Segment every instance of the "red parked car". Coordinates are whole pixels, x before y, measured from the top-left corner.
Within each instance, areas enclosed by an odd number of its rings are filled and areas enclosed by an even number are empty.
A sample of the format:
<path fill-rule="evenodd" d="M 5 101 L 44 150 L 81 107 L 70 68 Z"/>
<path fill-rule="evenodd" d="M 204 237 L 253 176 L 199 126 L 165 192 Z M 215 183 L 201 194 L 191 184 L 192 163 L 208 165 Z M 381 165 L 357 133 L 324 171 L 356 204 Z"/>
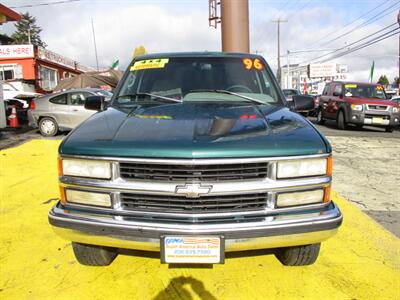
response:
<path fill-rule="evenodd" d="M 388 100 L 382 85 L 369 83 L 345 82 L 340 82 L 336 81 L 327 84 L 320 98 L 319 107 L 317 113 L 317 122 L 322 125 L 326 119 L 336 120 L 339 129 L 346 129 L 349 124 L 353 124 L 360 128 L 364 125 L 376 126 L 385 128 L 387 132 L 392 132 L 394 127 L 399 126 L 400 115 L 399 108 L 395 102 Z"/>

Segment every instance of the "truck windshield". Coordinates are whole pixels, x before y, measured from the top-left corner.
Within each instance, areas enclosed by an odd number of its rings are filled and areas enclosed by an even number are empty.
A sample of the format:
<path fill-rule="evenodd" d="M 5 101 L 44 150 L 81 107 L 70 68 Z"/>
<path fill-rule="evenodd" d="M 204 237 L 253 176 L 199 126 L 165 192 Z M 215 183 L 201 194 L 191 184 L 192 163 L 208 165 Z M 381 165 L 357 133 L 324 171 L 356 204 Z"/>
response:
<path fill-rule="evenodd" d="M 271 72 L 261 59 L 253 57 L 246 58 L 236 57 L 181 57 L 136 60 L 129 68 L 129 73 L 126 77 L 121 88 L 116 96 L 113 105 L 123 106 L 145 101 L 157 101 L 157 95 L 184 101 L 234 101 L 258 103 L 281 104 L 281 100 L 275 84 L 271 79 Z M 145 93 L 149 97 L 143 97 Z"/>
<path fill-rule="evenodd" d="M 383 99 L 387 99 L 384 90 L 383 86 L 379 85 L 371 85 L 349 84 L 345 84 L 344 87 L 345 87 L 345 91 L 344 95 L 347 97 L 369 98 Z"/>

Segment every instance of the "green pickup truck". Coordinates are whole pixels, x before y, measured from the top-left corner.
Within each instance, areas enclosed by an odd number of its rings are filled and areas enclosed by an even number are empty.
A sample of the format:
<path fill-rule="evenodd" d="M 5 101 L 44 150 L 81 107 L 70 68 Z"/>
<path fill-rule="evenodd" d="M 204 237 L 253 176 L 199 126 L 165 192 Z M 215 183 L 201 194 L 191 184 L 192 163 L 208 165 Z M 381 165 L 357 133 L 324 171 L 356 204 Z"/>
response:
<path fill-rule="evenodd" d="M 342 214 L 330 197 L 332 174 L 332 157 L 330 144 L 320 132 L 306 119 L 292 110 L 301 111 L 313 106 L 312 100 L 303 96 L 294 97 L 290 110 L 270 68 L 261 56 L 249 54 L 204 52 L 200 53 L 176 53 L 147 55 L 134 58 L 109 103 L 100 96 L 87 97 L 85 108 L 99 111 L 72 131 L 59 146 L 59 167 L 60 201 L 49 211 L 49 221 L 57 234 L 71 241 L 77 261 L 85 265 L 109 265 L 117 255 L 120 248 L 160 252 L 161 263 L 175 264 L 184 263 L 215 264 L 224 262 L 225 252 L 273 248 L 278 259 L 285 265 L 306 265 L 314 263 L 318 256 L 321 242 L 334 235 L 342 222 Z"/>

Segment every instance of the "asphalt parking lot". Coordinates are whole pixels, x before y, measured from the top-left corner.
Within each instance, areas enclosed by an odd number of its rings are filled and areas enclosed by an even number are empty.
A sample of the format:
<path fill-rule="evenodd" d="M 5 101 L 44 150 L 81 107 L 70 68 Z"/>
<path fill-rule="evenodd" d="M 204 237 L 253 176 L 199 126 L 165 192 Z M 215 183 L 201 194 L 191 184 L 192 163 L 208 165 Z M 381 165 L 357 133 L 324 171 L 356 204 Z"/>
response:
<path fill-rule="evenodd" d="M 283 267 L 269 251 L 240 252 L 228 255 L 224 265 L 215 265 L 211 268 L 195 268 L 191 266 L 172 267 L 160 264 L 158 254 L 145 252 L 123 251 L 109 267 L 85 267 L 78 264 L 72 254 L 71 243 L 56 236 L 47 222 L 47 213 L 58 197 L 56 162 L 59 140 L 34 140 L 0 151 L 1 228 L 0 251 L 1 264 L 0 273 L 0 299 L 229 299 L 399 299 L 400 258 L 400 240 L 335 192 L 332 199 L 339 205 L 344 215 L 344 223 L 336 236 L 322 244 L 321 254 L 315 265 L 304 267 Z"/>
<path fill-rule="evenodd" d="M 325 126 L 315 125 L 329 140 L 332 144 L 334 160 L 333 167 L 333 188 L 344 197 L 373 218 L 398 237 L 400 237 L 400 136 L 400 129 L 388 134 L 382 128 L 366 127 L 360 130 L 354 128 L 344 131 L 337 129 L 335 123 L 327 121 Z M 315 124 L 315 119 L 311 117 L 311 121 Z"/>

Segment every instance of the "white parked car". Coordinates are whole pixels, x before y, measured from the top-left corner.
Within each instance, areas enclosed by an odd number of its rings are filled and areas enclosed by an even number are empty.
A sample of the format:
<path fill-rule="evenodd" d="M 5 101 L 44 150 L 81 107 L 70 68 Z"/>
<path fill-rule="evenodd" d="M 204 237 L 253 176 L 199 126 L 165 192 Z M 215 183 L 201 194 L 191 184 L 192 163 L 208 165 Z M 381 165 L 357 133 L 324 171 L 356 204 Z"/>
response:
<path fill-rule="evenodd" d="M 54 136 L 60 131 L 67 131 L 71 130 L 95 113 L 94 111 L 85 109 L 84 105 L 87 97 L 97 95 L 105 97 L 106 101 L 110 99 L 112 95 L 110 92 L 95 88 L 86 88 L 84 89 L 77 89 L 64 91 L 43 96 L 34 100 L 35 101 L 34 108 L 28 111 L 28 115 L 29 125 L 32 127 L 38 127 L 42 136 Z"/>

